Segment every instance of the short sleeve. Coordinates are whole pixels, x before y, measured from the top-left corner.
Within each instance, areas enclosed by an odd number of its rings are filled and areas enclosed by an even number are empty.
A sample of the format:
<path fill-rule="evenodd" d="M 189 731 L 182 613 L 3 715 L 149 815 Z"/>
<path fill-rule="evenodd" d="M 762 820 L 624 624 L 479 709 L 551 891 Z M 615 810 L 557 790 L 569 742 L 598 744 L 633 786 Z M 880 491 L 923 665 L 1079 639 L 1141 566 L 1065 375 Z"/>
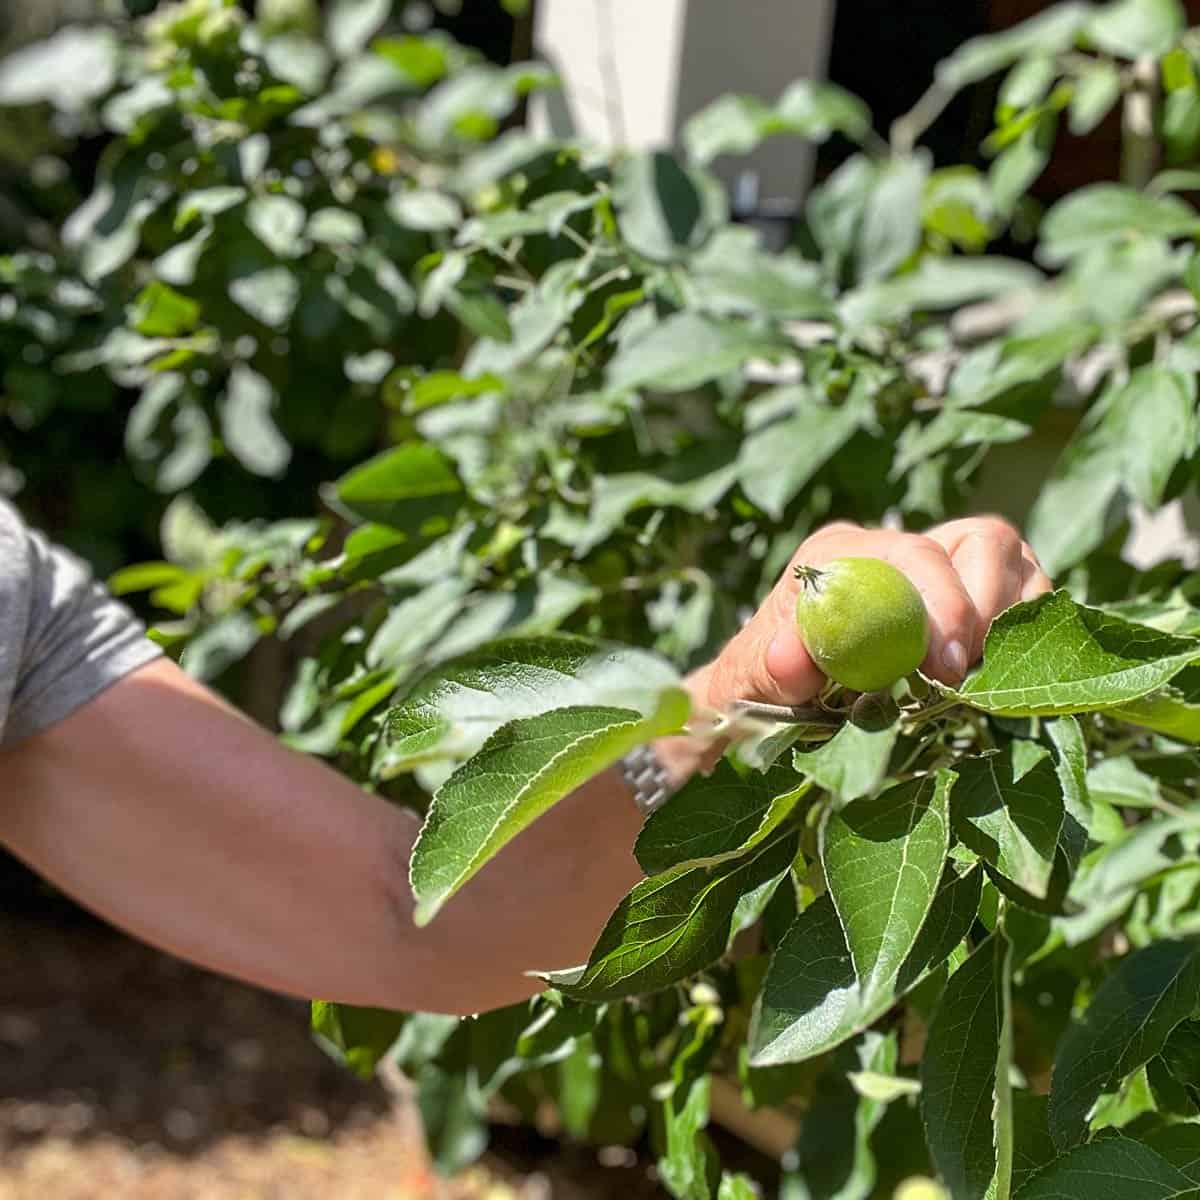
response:
<path fill-rule="evenodd" d="M 88 565 L 72 554 L 48 542 L 41 534 L 19 526 L 23 539 L 23 587 L 26 611 L 6 719 L 0 729 L 0 747 L 9 747 L 62 720 L 130 672 L 162 655 L 160 649 L 147 638 L 145 628 L 124 604 L 112 597 L 94 578 Z"/>

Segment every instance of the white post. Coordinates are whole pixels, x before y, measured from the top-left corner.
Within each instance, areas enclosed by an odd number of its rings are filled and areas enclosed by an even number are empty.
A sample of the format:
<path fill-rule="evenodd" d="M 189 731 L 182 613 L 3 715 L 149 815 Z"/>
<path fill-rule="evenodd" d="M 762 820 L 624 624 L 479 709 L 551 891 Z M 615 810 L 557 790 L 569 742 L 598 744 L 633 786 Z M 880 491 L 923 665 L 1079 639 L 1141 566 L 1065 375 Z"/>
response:
<path fill-rule="evenodd" d="M 568 133 L 572 128 L 583 138 L 603 144 L 650 148 L 677 145 L 687 118 L 722 94 L 742 91 L 772 102 L 796 78 L 824 78 L 836 0 L 606 0 L 538 0 L 534 49 L 563 75 L 564 93 L 533 104 L 530 118 L 535 130 Z M 811 182 L 812 151 L 796 138 L 777 138 L 743 158 L 717 162 L 716 170 L 731 188 L 745 191 L 749 177 L 761 208 L 796 205 Z"/>

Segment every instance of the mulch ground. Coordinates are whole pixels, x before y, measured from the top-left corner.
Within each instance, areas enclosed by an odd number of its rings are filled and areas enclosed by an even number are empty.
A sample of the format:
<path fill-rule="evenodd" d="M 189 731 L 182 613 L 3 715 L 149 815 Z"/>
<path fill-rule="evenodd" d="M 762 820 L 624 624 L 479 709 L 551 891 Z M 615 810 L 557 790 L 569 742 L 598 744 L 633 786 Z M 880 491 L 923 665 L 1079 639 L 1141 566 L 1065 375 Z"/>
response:
<path fill-rule="evenodd" d="M 439 1180 L 429 1169 L 413 1113 L 395 1107 L 379 1085 L 361 1083 L 327 1059 L 307 1035 L 307 1006 L 207 974 L 138 944 L 61 902 L 42 899 L 27 908 L 0 903 L 0 1200 L 546 1200 L 648 1199 L 662 1196 L 648 1164 L 628 1154 L 558 1144 L 529 1131 L 498 1128 L 484 1162 L 450 1181 Z"/>

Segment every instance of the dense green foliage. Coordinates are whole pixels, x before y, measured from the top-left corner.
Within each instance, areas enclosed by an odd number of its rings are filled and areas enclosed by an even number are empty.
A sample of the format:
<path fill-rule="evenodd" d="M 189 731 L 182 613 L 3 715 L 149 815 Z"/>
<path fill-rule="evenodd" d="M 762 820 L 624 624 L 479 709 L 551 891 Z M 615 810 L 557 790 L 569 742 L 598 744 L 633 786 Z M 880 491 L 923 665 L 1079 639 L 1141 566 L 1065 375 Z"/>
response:
<path fill-rule="evenodd" d="M 1175 0 L 1063 4 L 1014 30 L 963 45 L 885 145 L 859 102 L 832 86 L 797 83 L 776 102 L 729 96 L 690 122 L 684 155 L 611 153 L 500 129 L 528 93 L 554 84 L 542 66 L 484 64 L 444 38 L 387 29 L 388 0 L 340 0 L 323 27 L 260 28 L 217 0 L 186 0 L 124 30 L 75 30 L 0 65 L 0 101 L 71 107 L 77 125 L 111 133 L 95 192 L 63 226 L 59 248 L 0 259 L 1 445 L 35 487 L 57 461 L 120 427 L 138 481 L 84 485 L 102 511 L 111 486 L 167 496 L 163 561 L 121 571 L 114 582 L 175 615 L 159 634 L 200 677 L 214 679 L 261 643 L 283 642 L 298 662 L 279 714 L 285 740 L 428 817 L 411 869 L 422 921 L 555 801 L 628 750 L 688 720 L 677 672 L 710 656 L 779 573 L 803 534 L 830 516 L 920 524 L 1004 498 L 1065 590 L 1009 611 L 992 626 L 982 666 L 954 693 L 915 677 L 897 687 L 893 720 L 852 722 L 834 693 L 828 720 L 765 724 L 708 778 L 698 778 L 646 823 L 637 851 L 647 876 L 616 909 L 589 959 L 532 1002 L 470 1020 L 315 1006 L 317 1034 L 361 1072 L 386 1055 L 416 1079 L 431 1139 L 446 1166 L 478 1154 L 495 1097 L 529 1116 L 550 1100 L 567 1134 L 608 1142 L 650 1137 L 666 1188 L 686 1200 L 753 1195 L 750 1181 L 722 1173 L 706 1134 L 713 1076 L 736 1079 L 748 1105 L 789 1105 L 804 1115 L 786 1170 L 788 1197 L 883 1198 L 906 1176 L 934 1175 L 958 1198 L 1095 1197 L 1098 1172 L 1129 1199 L 1200 1191 L 1198 988 L 1200 621 L 1195 577 L 1174 560 L 1141 574 L 1119 555 L 1133 516 L 1195 490 L 1200 213 L 1180 195 L 1200 186 L 1200 45 Z M 770 254 L 729 215 L 707 163 L 776 135 L 861 144 L 809 198 L 800 247 Z M 1126 121 L 1125 179 L 1080 190 L 1041 214 L 1027 196 L 1062 126 L 1082 133 L 1120 109 Z M 919 141 L 953 93 L 1001 74 L 987 168 L 934 168 Z M 312 519 L 248 520 L 278 514 L 332 478 Z M 1031 451 L 1072 430 L 1044 481 Z M 243 519 L 218 529 L 203 510 Z"/>

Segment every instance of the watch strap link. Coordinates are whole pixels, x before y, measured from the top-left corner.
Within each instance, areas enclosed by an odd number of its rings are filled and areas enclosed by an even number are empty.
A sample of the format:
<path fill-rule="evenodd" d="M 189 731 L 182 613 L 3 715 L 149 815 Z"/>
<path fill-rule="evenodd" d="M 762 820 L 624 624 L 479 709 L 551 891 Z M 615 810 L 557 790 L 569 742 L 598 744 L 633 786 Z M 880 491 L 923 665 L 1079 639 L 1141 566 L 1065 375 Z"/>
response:
<path fill-rule="evenodd" d="M 632 793 L 635 804 L 644 815 L 649 816 L 664 804 L 674 792 L 671 777 L 652 747 L 647 744 L 636 748 L 624 757 L 619 763 L 624 780 Z"/>

